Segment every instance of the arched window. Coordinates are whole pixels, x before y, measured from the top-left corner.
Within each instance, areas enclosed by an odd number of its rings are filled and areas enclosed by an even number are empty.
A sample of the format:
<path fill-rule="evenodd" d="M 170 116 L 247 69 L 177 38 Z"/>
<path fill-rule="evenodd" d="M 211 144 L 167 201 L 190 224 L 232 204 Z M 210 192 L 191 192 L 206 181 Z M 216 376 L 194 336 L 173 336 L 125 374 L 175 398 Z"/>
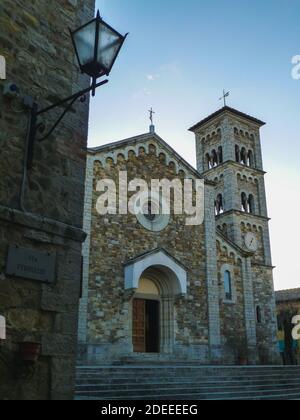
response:
<path fill-rule="evenodd" d="M 212 153 L 212 166 L 214 167 L 218 166 L 218 156 L 216 150 L 213 150 Z"/>
<path fill-rule="evenodd" d="M 251 193 L 249 196 L 248 202 L 249 208 L 249 212 L 252 214 L 256 213 L 255 212 L 255 206 L 254 197 Z"/>
<path fill-rule="evenodd" d="M 221 145 L 218 149 L 218 158 L 219 164 L 222 164 L 223 162 L 223 149 Z"/>
<path fill-rule="evenodd" d="M 248 202 L 246 193 L 243 192 L 241 195 L 241 210 L 244 212 L 248 213 Z"/>
<path fill-rule="evenodd" d="M 239 163 L 240 163 L 241 160 L 240 155 L 240 149 L 238 145 L 235 146 L 235 150 L 236 162 Z"/>
<path fill-rule="evenodd" d="M 254 158 L 252 150 L 249 150 L 248 153 L 248 165 L 249 167 L 253 167 L 254 165 Z"/>
<path fill-rule="evenodd" d="M 224 285 L 225 295 L 225 299 L 231 301 L 232 299 L 232 285 L 231 274 L 227 269 L 224 274 Z"/>
<path fill-rule="evenodd" d="M 258 306 L 256 308 L 256 318 L 257 324 L 261 324 L 262 322 L 262 315 L 261 308 L 262 307 Z"/>
<path fill-rule="evenodd" d="M 206 162 L 207 168 L 208 170 L 212 168 L 211 159 L 210 155 L 207 153 L 206 156 Z"/>
<path fill-rule="evenodd" d="M 220 194 L 217 196 L 216 203 L 216 215 L 219 215 L 223 213 L 224 211 L 223 199 L 222 194 Z"/>
<path fill-rule="evenodd" d="M 245 165 L 247 165 L 247 156 L 246 149 L 244 148 L 241 149 L 241 154 L 240 159 L 241 157 L 241 163 Z"/>

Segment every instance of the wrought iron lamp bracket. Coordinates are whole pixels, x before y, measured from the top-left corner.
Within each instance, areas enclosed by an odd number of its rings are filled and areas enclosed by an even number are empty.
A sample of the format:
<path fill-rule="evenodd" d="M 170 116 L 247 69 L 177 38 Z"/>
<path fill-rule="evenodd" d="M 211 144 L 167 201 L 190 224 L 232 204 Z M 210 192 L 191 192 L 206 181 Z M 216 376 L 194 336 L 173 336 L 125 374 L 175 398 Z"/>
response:
<path fill-rule="evenodd" d="M 27 160 L 26 165 L 29 170 L 32 166 L 33 157 L 35 141 L 42 142 L 48 139 L 49 137 L 55 130 L 76 101 L 77 101 L 80 97 L 83 103 L 86 99 L 86 95 L 91 91 L 94 93 L 97 88 L 102 86 L 109 82 L 105 80 L 98 83 L 93 82 L 90 87 L 79 92 L 71 96 L 60 101 L 55 104 L 41 110 L 38 109 L 38 104 L 34 103 L 31 110 L 31 118 L 30 122 L 29 135 L 27 145 Z M 63 105 L 67 104 L 67 105 L 61 114 L 52 127 L 42 138 L 36 139 L 37 132 L 40 131 L 41 133 L 43 127 L 43 123 L 38 123 L 38 117 L 47 113 L 51 111 L 56 108 L 63 106 Z"/>

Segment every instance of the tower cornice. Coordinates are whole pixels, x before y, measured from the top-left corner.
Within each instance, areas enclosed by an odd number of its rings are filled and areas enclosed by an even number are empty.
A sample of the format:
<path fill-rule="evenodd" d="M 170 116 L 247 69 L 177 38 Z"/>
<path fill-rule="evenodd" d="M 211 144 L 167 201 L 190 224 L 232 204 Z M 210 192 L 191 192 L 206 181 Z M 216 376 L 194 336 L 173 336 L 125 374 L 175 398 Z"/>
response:
<path fill-rule="evenodd" d="M 233 166 L 240 169 L 241 170 L 247 170 L 250 172 L 254 172 L 260 175 L 265 175 L 268 173 L 267 172 L 256 168 L 244 165 L 240 163 L 236 162 L 232 160 L 226 160 L 228 161 L 224 162 L 221 164 L 203 172 L 203 174 L 204 178 L 207 174 L 211 174 L 212 173 L 217 169 L 221 168 L 225 168 L 228 166 Z"/>
<path fill-rule="evenodd" d="M 217 221 L 219 219 L 220 219 L 225 216 L 234 214 L 245 217 L 254 219 L 258 219 L 270 222 L 271 218 L 255 214 L 243 212 L 243 211 L 235 209 L 233 209 L 224 212 L 216 216 Z"/>
<path fill-rule="evenodd" d="M 259 128 L 265 125 L 266 123 L 256 118 L 237 110 L 228 106 L 225 106 L 214 113 L 210 115 L 193 126 L 188 130 L 195 133 L 199 130 L 199 129 L 203 127 L 208 123 L 222 115 L 230 114 L 236 117 L 238 117 L 248 121 L 249 122 L 253 123 Z"/>

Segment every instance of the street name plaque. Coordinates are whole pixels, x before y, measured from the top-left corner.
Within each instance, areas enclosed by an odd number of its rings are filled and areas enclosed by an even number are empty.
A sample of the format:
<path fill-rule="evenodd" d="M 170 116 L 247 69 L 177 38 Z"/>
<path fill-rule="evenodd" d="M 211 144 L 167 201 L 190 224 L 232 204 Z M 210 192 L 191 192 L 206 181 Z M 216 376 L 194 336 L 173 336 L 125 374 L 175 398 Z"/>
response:
<path fill-rule="evenodd" d="M 45 252 L 37 251 L 25 248 L 10 246 L 9 248 L 6 269 L 6 274 L 8 275 L 42 282 L 51 283 L 55 282 L 56 272 L 56 255 Z"/>

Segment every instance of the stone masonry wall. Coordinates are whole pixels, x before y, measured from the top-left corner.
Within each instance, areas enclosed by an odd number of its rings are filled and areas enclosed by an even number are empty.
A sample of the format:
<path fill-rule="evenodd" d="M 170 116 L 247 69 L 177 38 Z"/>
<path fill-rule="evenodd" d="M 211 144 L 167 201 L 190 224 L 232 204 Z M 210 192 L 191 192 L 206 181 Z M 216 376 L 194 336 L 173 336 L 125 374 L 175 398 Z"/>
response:
<path fill-rule="evenodd" d="M 220 312 L 221 326 L 222 344 L 224 347 L 225 362 L 234 364 L 238 362 L 238 359 L 247 353 L 247 341 L 245 327 L 244 288 L 243 283 L 241 261 L 218 241 L 217 243 L 218 259 L 218 270 L 220 297 Z M 225 269 L 229 271 L 231 275 L 232 285 L 232 293 L 233 297 L 232 302 L 226 301 L 224 289 L 224 271 Z"/>
<path fill-rule="evenodd" d="M 279 358 L 277 338 L 277 324 L 273 277 L 273 268 L 257 265 L 252 266 L 254 282 L 253 283 L 255 307 L 260 306 L 262 317 L 262 321 L 256 325 L 257 333 L 257 342 L 259 358 L 261 363 L 273 363 L 275 364 L 279 362 Z"/>
<path fill-rule="evenodd" d="M 79 72 L 68 27 L 75 28 L 93 17 L 94 0 L 60 0 L 50 1 L 2 0 L 0 6 L 0 52 L 6 58 L 7 68 L 7 81 L 15 83 L 20 90 L 20 98 L 14 99 L 4 97 L 1 87 L 5 84 L 1 80 L 0 93 L 0 125 L 1 147 L 0 204 L 15 208 L 20 208 L 20 190 L 22 182 L 24 153 L 24 146 L 30 111 L 22 106 L 22 96 L 27 95 L 33 97 L 41 108 L 50 105 L 60 99 L 67 97 L 81 89 L 88 86 L 89 80 Z M 82 227 L 82 210 L 84 190 L 82 181 L 85 175 L 85 152 L 87 134 L 88 100 L 86 104 L 76 103 L 72 110 L 49 139 L 42 143 L 36 142 L 33 164 L 25 191 L 24 207 L 29 211 Z M 64 109 L 60 108 L 49 113 L 39 120 L 47 125 L 48 130 Z"/>
<path fill-rule="evenodd" d="M 75 28 L 94 17 L 94 0 L 0 0 L 0 54 L 6 58 L 7 68 L 7 82 L 14 82 L 20 90 L 20 96 L 12 98 L 4 95 L 5 81 L 0 81 L 0 310 L 0 314 L 5 316 L 7 321 L 7 340 L 0 343 L 0 399 L 71 399 L 73 394 L 81 268 L 81 245 L 85 237 L 81 229 L 83 207 L 85 164 L 85 149 L 87 142 L 88 114 L 88 103 L 76 103 L 55 132 L 43 143 L 36 142 L 32 168 L 23 180 L 25 146 L 30 110 L 23 105 L 23 97 L 29 94 L 43 108 L 89 85 L 89 79 L 81 75 L 76 64 L 74 51 L 68 28 Z M 56 254 L 56 280 L 52 285 L 5 275 L 8 249 L 11 245 Z M 36 365 L 29 367 L 21 363 L 19 343 L 24 341 L 33 341 L 41 344 L 41 354 Z M 40 120 L 46 124 L 48 130 L 64 109 L 60 108 L 53 111 Z"/>

